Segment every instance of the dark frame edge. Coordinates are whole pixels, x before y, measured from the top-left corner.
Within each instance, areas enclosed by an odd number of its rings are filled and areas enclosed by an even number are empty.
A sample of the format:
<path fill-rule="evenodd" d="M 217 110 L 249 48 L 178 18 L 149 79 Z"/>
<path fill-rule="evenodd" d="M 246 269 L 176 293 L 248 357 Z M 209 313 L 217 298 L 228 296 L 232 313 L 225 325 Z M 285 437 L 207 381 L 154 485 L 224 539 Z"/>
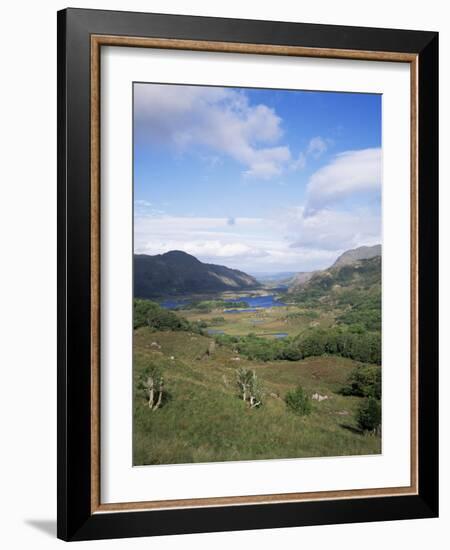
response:
<path fill-rule="evenodd" d="M 418 80 L 419 93 L 418 110 L 418 147 L 419 199 L 418 208 L 419 230 L 419 325 L 419 351 L 419 410 L 421 415 L 427 418 L 427 423 L 419 422 L 419 493 L 436 518 L 439 513 L 439 394 L 438 390 L 439 374 L 439 350 L 438 341 L 439 305 L 438 294 L 439 272 L 438 261 L 439 247 L 438 170 L 439 152 L 438 148 L 439 130 L 438 104 L 439 96 L 438 71 L 439 67 L 439 36 L 437 32 L 432 34 L 427 44 L 419 53 Z"/>
<path fill-rule="evenodd" d="M 77 88 L 89 75 L 90 67 L 77 62 L 78 51 L 87 31 L 74 16 L 77 10 L 65 9 L 57 12 L 57 119 L 57 206 L 58 210 L 57 221 L 57 308 L 58 324 L 57 371 L 57 428 L 58 432 L 57 453 L 57 537 L 65 541 L 74 540 L 75 533 L 91 518 L 90 501 L 90 438 L 85 436 L 90 425 L 90 284 L 90 228 L 86 221 L 89 217 L 90 206 L 89 179 L 89 133 L 84 132 L 89 125 L 90 113 L 83 110 L 83 105 L 89 106 L 89 89 L 82 92 Z M 81 144 L 87 144 L 87 151 Z"/>
<path fill-rule="evenodd" d="M 108 513 L 93 514 L 68 540 L 77 541 L 117 538 L 129 538 L 149 536 L 160 536 L 214 532 L 238 531 L 338 524 L 365 523 L 373 521 L 371 514 L 376 514 L 376 521 L 389 521 L 434 518 L 438 515 L 420 495 L 408 496 L 339 500 L 339 508 L 335 507 L 336 501 L 322 501 L 199 508 Z"/>
<path fill-rule="evenodd" d="M 57 414 L 57 431 L 58 435 L 57 454 L 57 537 L 68 541 L 67 522 L 67 449 L 65 443 L 67 435 L 66 425 L 67 417 L 65 394 L 66 380 L 66 249 L 66 165 L 65 161 L 67 149 L 66 128 L 66 10 L 57 12 L 57 272 Z"/>

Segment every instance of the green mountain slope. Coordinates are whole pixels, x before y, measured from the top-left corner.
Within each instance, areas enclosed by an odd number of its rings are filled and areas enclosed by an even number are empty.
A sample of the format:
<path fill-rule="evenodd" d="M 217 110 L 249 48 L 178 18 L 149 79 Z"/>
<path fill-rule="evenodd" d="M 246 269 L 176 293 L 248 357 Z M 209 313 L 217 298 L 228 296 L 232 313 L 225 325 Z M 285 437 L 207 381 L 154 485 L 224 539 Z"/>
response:
<path fill-rule="evenodd" d="M 313 274 L 310 279 L 303 283 L 291 286 L 289 290 L 289 295 L 294 302 L 310 307 L 329 308 L 335 308 L 341 312 L 336 321 L 347 325 L 358 325 L 363 329 L 371 331 L 381 331 L 381 255 L 369 259 L 357 260 L 350 264 L 339 265 Z"/>

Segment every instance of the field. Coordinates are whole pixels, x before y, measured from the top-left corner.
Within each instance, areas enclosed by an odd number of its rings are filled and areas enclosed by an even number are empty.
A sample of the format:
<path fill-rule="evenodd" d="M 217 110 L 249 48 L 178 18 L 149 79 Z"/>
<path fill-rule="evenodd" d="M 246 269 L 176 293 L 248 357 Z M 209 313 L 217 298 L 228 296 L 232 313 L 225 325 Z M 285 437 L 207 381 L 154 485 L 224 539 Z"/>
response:
<path fill-rule="evenodd" d="M 188 330 L 157 330 L 144 325 L 134 331 L 134 465 L 332 456 L 373 454 L 381 452 L 381 435 L 362 432 L 358 427 L 355 414 L 363 398 L 352 395 L 342 395 L 340 390 L 360 362 L 335 355 L 312 357 L 297 361 L 250 361 L 230 345 L 212 344 L 214 337 Z M 187 310 L 175 314 L 191 322 L 206 321 L 209 330 L 223 331 L 230 335 L 245 335 L 252 332 L 273 340 L 275 334 L 284 333 L 293 336 L 313 326 L 328 327 L 333 324 L 335 315 L 328 311 L 315 312 L 293 305 L 232 314 L 227 314 L 217 310 L 202 312 Z M 150 365 L 158 365 L 164 376 L 165 400 L 157 411 L 149 411 L 145 395 L 139 387 L 143 372 Z M 264 390 L 264 406 L 252 409 L 240 397 L 236 380 L 236 370 L 240 367 L 254 370 Z M 321 401 L 312 400 L 312 414 L 300 416 L 290 411 L 285 402 L 286 393 L 300 384 L 310 397 L 316 393 L 328 398 Z"/>
<path fill-rule="evenodd" d="M 230 335 L 237 336 L 252 333 L 258 336 L 273 338 L 280 334 L 294 336 L 306 328 L 315 326 L 328 327 L 332 325 L 334 321 L 333 314 L 326 312 L 317 313 L 305 308 L 287 305 L 278 307 L 260 309 L 254 312 L 224 313 L 216 310 L 208 313 L 200 313 L 194 310 L 183 311 L 183 315 L 190 321 L 206 321 L 210 330 L 218 333 L 223 332 Z"/>

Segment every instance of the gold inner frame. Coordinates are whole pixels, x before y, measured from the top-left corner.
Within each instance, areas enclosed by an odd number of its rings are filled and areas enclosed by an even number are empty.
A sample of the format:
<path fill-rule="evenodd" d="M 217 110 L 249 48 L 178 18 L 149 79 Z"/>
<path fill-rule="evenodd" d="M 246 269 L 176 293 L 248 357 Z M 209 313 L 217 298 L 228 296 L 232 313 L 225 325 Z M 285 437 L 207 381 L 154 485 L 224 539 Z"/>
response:
<path fill-rule="evenodd" d="M 90 73 L 91 79 L 90 102 L 91 127 L 90 131 L 91 237 L 91 475 L 91 513 L 138 510 L 146 510 L 256 504 L 373 497 L 412 495 L 418 494 L 418 111 L 418 58 L 416 54 L 403 53 L 271 45 L 118 36 L 108 35 L 91 35 L 91 62 Z M 115 46 L 232 53 L 346 59 L 400 62 L 410 64 L 410 85 L 411 112 L 410 116 L 411 138 L 411 188 L 410 195 L 411 265 L 410 269 L 411 285 L 411 458 L 410 486 L 400 487 L 256 495 L 242 496 L 112 503 L 101 503 L 100 494 L 100 344 L 100 228 L 101 205 L 100 152 L 100 46 Z"/>

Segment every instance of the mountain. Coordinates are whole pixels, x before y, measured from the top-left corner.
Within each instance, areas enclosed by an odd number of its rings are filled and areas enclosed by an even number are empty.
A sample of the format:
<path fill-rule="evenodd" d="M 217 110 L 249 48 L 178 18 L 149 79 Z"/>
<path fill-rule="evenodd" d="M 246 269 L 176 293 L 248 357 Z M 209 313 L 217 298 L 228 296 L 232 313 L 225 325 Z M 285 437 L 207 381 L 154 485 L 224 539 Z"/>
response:
<path fill-rule="evenodd" d="M 285 283 L 295 276 L 297 272 L 278 272 L 274 273 L 270 272 L 259 272 L 251 274 L 260 282 L 265 283 L 269 283 L 276 282 Z"/>
<path fill-rule="evenodd" d="M 168 295 L 198 294 L 231 290 L 242 290 L 258 288 L 259 284 L 255 278 L 241 271 L 219 265 L 203 263 L 193 256 L 181 251 L 174 250 L 160 255 L 151 256 L 142 254 L 134 256 L 134 298 L 151 298 Z"/>
<path fill-rule="evenodd" d="M 293 294 L 299 293 L 304 294 L 317 294 L 336 288 L 346 287 L 362 289 L 381 283 L 381 245 L 376 245 L 371 247 L 364 246 L 344 252 L 328 269 L 320 270 L 312 272 L 305 272 L 299 273 L 290 281 L 289 292 Z"/>
<path fill-rule="evenodd" d="M 356 260 L 352 263 L 330 267 L 329 269 L 317 272 L 307 282 L 288 288 L 291 300 L 306 307 L 323 308 L 342 312 L 336 318 L 336 322 L 355 326 L 360 330 L 365 330 L 375 332 L 381 331 L 381 256 L 375 256 L 371 258 Z"/>
<path fill-rule="evenodd" d="M 370 259 L 377 256 L 381 256 L 381 244 L 371 246 L 362 246 L 345 252 L 340 256 L 336 260 L 332 267 L 340 267 L 340 266 L 352 264 L 359 260 Z"/>
<path fill-rule="evenodd" d="M 300 286 L 307 282 L 316 273 L 318 273 L 316 271 L 312 271 L 310 272 L 299 272 L 297 273 L 289 280 L 288 285 L 290 288 Z"/>

